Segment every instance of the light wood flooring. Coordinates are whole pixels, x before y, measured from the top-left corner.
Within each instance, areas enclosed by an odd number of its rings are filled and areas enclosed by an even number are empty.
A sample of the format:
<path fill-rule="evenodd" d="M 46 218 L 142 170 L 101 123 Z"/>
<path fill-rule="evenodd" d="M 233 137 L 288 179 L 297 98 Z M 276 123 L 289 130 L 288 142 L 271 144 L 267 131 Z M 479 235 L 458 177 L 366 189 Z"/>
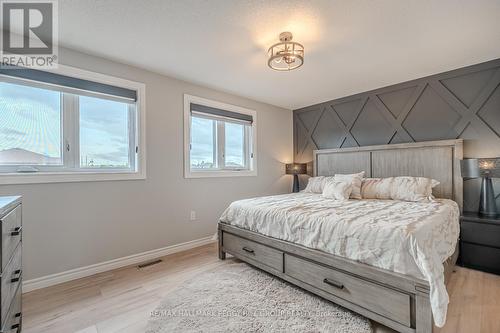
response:
<path fill-rule="evenodd" d="M 187 279 L 217 266 L 226 264 L 227 261 L 218 261 L 215 243 L 202 247 L 164 257 L 162 263 L 147 268 L 127 267 L 31 292 L 23 295 L 23 333 L 69 333 L 73 332 L 86 333 L 110 333 L 114 332 L 127 333 L 144 333 L 150 312 L 157 306 L 161 299 Z M 453 274 L 449 284 L 449 290 L 451 302 L 448 313 L 447 325 L 438 333 L 500 333 L 500 276 L 457 267 L 457 271 Z M 388 332 L 388 330 L 378 327 L 377 332 Z"/>

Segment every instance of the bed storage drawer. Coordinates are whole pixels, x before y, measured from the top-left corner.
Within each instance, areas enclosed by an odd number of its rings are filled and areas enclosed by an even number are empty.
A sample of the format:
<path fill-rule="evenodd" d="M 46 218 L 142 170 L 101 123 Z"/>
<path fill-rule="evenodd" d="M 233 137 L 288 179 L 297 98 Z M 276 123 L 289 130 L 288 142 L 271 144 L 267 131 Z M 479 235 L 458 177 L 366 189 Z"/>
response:
<path fill-rule="evenodd" d="M 267 246 L 245 239 L 229 233 L 223 233 L 223 247 L 225 251 L 236 256 L 236 257 L 241 256 L 258 262 L 281 272 L 283 272 L 283 252 Z"/>
<path fill-rule="evenodd" d="M 379 285 L 313 262 L 290 255 L 285 254 L 285 274 L 293 278 L 347 301 L 370 310 L 404 325 L 410 328 L 411 320 L 410 295 Z"/>

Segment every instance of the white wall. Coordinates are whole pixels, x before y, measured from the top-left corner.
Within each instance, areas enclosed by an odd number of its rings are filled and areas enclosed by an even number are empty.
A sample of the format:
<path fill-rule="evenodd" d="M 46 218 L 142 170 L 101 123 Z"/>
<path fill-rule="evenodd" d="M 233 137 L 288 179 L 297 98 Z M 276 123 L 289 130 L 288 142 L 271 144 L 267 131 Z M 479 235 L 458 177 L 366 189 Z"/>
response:
<path fill-rule="evenodd" d="M 146 83 L 147 135 L 147 180 L 129 181 L 91 182 L 0 186 L 0 195 L 23 195 L 23 269 L 26 280 L 64 271 L 208 236 L 215 232 L 218 218 L 227 205 L 233 200 L 254 196 L 290 192 L 291 178 L 284 175 L 284 163 L 292 160 L 292 112 L 287 110 L 210 89 L 143 70 L 68 50 L 60 49 L 60 63 L 87 70 Z M 258 177 L 195 179 L 183 179 L 183 93 L 195 95 L 256 110 L 258 122 Z M 189 221 L 190 210 L 196 210 L 198 219 L 194 222 Z"/>

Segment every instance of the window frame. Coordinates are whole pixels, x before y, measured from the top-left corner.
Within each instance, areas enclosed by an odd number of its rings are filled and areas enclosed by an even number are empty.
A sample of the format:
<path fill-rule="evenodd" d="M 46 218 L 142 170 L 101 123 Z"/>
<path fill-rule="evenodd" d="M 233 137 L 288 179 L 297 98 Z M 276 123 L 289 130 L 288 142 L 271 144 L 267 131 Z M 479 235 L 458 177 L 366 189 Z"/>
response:
<path fill-rule="evenodd" d="M 23 82 L 28 85 L 39 88 L 60 91 L 61 95 L 61 150 L 63 165 L 44 166 L 39 164 L 33 166 L 40 171 L 26 173 L 15 171 L 20 166 L 0 166 L 0 185 L 9 184 L 49 183 L 66 182 L 97 181 L 146 179 L 146 171 L 145 94 L 145 85 L 141 83 L 62 65 L 58 65 L 58 69 L 50 70 L 54 73 L 135 90 L 137 91 L 137 100 L 134 106 L 128 108 L 129 124 L 129 160 L 130 168 L 83 168 L 79 165 L 80 153 L 79 112 L 69 112 L 79 110 L 78 95 L 63 92 L 55 85 L 19 78 L 14 78 L 0 74 L 0 81 L 17 84 Z M 89 96 L 106 99 L 113 99 L 112 96 L 101 95 L 92 93 L 87 95 Z M 64 152 L 68 144 L 72 150 L 70 154 Z M 130 144 L 131 139 L 135 140 L 135 144 Z"/>
<path fill-rule="evenodd" d="M 184 178 L 233 177 L 257 176 L 257 112 L 253 110 L 233 105 L 207 99 L 187 94 L 184 94 Z M 250 142 L 244 144 L 245 150 L 250 149 L 245 155 L 245 160 L 248 160 L 248 169 L 233 168 L 201 169 L 197 170 L 191 168 L 190 152 L 191 138 L 191 103 L 193 103 L 224 110 L 252 116 L 253 120 L 251 126 L 245 126 L 245 131 L 249 131 L 245 135 L 245 142 L 250 137 Z M 218 138 L 216 146 L 215 158 L 219 165 L 221 161 L 225 163 L 225 157 L 218 153 L 221 149 L 225 149 L 225 136 L 216 134 Z M 215 127 L 219 127 L 224 122 L 217 122 Z"/>

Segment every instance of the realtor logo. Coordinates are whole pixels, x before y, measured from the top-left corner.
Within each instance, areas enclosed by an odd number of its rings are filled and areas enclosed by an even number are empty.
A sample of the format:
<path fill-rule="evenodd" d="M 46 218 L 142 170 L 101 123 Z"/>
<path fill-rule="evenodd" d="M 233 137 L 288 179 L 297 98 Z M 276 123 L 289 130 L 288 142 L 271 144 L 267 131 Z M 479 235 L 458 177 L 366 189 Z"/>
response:
<path fill-rule="evenodd" d="M 56 0 L 31 1 L 21 0 L 16 1 L 12 0 L 1 0 L 1 24 L 2 28 L 1 39 L 1 66 L 9 65 L 22 67 L 49 68 L 57 68 L 57 4 Z"/>

